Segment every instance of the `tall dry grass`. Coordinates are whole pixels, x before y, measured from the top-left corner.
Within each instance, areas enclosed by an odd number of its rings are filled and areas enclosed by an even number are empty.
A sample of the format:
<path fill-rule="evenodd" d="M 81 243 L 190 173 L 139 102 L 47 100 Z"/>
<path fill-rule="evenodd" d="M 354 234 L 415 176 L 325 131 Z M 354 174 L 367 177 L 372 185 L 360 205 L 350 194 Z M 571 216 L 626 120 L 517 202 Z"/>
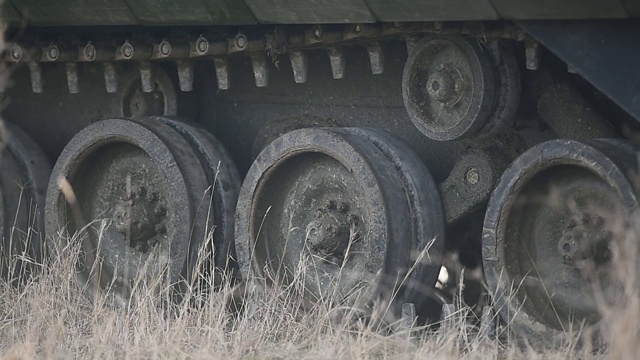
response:
<path fill-rule="evenodd" d="M 622 305 L 603 309 L 602 327 L 607 346 L 597 350 L 587 344 L 578 345 L 577 338 L 564 348 L 539 353 L 514 341 L 508 341 L 508 329 L 501 328 L 502 335 L 497 340 L 480 331 L 467 320 L 470 309 L 461 307 L 446 320 L 446 325 L 437 330 L 422 328 L 402 328 L 392 333 L 382 332 L 363 321 L 355 321 L 349 310 L 328 301 L 320 301 L 312 306 L 304 306 L 300 294 L 302 285 L 266 286 L 264 280 L 253 279 L 240 289 L 225 284 L 220 291 L 206 294 L 188 289 L 187 298 L 182 304 L 172 305 L 165 301 L 168 291 L 162 281 L 144 283 L 124 302 L 114 301 L 113 297 L 100 292 L 94 293 L 76 278 L 76 262 L 82 246 L 77 238 L 54 240 L 49 260 L 37 265 L 37 274 L 19 287 L 6 281 L 0 282 L 0 354 L 7 359 L 45 358 L 50 359 L 87 358 L 110 359 L 134 358 L 271 359 L 350 359 L 383 358 L 406 359 L 422 358 L 445 359 L 593 359 L 597 358 L 634 359 L 640 354 L 638 335 L 640 324 L 640 297 L 637 281 L 637 247 L 634 236 L 613 254 L 618 276 L 625 280 L 625 300 Z M 243 310 L 239 314 L 229 307 L 230 299 L 236 299 L 246 293 Z M 212 281 L 208 271 L 200 271 L 200 281 Z"/>

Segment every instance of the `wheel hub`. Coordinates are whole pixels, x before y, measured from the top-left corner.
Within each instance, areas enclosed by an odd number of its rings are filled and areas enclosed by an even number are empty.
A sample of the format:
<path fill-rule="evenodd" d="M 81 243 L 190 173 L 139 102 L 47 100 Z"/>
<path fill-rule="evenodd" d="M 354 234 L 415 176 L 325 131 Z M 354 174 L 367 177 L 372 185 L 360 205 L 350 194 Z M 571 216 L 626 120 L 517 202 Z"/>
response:
<path fill-rule="evenodd" d="M 346 202 L 338 202 L 334 200 L 330 200 L 327 205 L 317 210 L 314 220 L 310 221 L 306 227 L 306 241 L 310 244 L 310 248 L 313 253 L 320 256 L 329 262 L 339 264 L 344 262 L 348 256 L 346 253 L 353 234 L 358 231 L 354 229 L 357 225 L 358 216 L 354 214 L 349 213 L 350 205 Z"/>
<path fill-rule="evenodd" d="M 590 259 L 594 261 L 598 265 L 608 261 L 611 257 L 611 253 L 608 244 L 612 236 L 611 231 L 607 230 L 605 224 L 605 220 L 601 215 L 583 214 L 579 219 L 575 219 L 570 221 L 562 232 L 562 236 L 558 242 L 558 249 L 562 257 L 565 264 L 572 264 L 578 261 Z"/>
<path fill-rule="evenodd" d="M 437 66 L 438 72 L 432 73 L 427 82 L 427 93 L 439 102 L 446 108 L 451 108 L 459 102 L 462 96 L 465 85 L 462 75 L 458 69 L 457 69 L 449 63 L 445 63 Z"/>
<path fill-rule="evenodd" d="M 129 239 L 129 245 L 141 251 L 145 252 L 158 243 L 156 235 L 166 233 L 167 229 L 163 221 L 166 215 L 166 208 L 162 203 L 158 192 L 150 192 L 143 186 L 139 186 L 136 191 L 132 191 L 125 197 L 120 199 L 115 208 L 114 217 L 115 226 L 118 232 L 125 235 L 125 239 Z"/>

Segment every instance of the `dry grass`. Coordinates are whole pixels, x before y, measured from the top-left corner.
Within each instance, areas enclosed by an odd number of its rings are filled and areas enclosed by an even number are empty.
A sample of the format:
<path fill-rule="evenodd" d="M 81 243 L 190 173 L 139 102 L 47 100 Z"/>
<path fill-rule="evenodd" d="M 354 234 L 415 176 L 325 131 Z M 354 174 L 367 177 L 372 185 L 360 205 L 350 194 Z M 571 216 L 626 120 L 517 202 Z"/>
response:
<path fill-rule="evenodd" d="M 632 359 L 639 353 L 638 334 L 640 322 L 640 298 L 636 281 L 637 259 L 622 259 L 630 252 L 618 251 L 619 271 L 626 281 L 626 306 L 604 309 L 606 318 L 603 322 L 609 344 L 603 356 L 588 346 L 576 347 L 574 342 L 565 348 L 539 354 L 528 348 L 515 346 L 515 342 L 498 341 L 490 338 L 465 321 L 465 308 L 448 319 L 448 326 L 439 330 L 407 329 L 385 334 L 350 316 L 350 311 L 321 301 L 311 308 L 305 308 L 297 295 L 296 285 L 285 288 L 260 286 L 261 281 L 253 281 L 241 290 L 247 293 L 244 313 L 234 315 L 228 308 L 228 299 L 240 292 L 228 286 L 207 296 L 191 291 L 189 300 L 180 305 L 168 306 L 164 298 L 167 292 L 160 285 L 141 288 L 122 305 L 102 293 L 90 297 L 88 289 L 74 278 L 75 264 L 80 249 L 76 240 L 71 238 L 66 247 L 55 247 L 50 261 L 39 267 L 38 276 L 28 281 L 18 289 L 6 282 L 0 283 L 0 314 L 0 352 L 6 359 L 41 358 L 98 358 L 102 359 L 139 358 L 247 358 L 254 359 L 269 358 L 358 359 L 363 358 L 506 359 L 532 358 L 555 359 L 589 359 L 593 358 Z M 197 307 L 186 305 L 199 302 Z M 626 246 L 635 246 L 633 241 Z"/>

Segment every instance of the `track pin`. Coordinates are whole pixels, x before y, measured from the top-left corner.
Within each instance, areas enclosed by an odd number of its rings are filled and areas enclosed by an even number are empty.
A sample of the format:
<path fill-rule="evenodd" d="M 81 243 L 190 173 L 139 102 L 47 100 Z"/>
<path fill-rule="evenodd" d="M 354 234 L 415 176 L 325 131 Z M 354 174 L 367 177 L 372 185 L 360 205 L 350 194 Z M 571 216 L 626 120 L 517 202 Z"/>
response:
<path fill-rule="evenodd" d="M 179 82 L 180 90 L 184 92 L 188 92 L 193 90 L 193 77 L 194 73 L 193 69 L 193 65 L 190 60 L 179 60 L 176 62 L 177 66 Z"/>
<path fill-rule="evenodd" d="M 345 67 L 345 63 L 342 51 L 335 47 L 330 47 L 328 50 L 332 72 L 333 78 L 336 79 L 341 79 L 344 77 Z"/>
<path fill-rule="evenodd" d="M 46 61 L 53 62 L 58 60 L 60 56 L 60 50 L 58 46 L 52 43 L 51 44 L 47 46 L 44 52 L 44 59 L 42 60 Z"/>
<path fill-rule="evenodd" d="M 208 40 L 202 35 L 200 35 L 193 43 L 191 53 L 194 56 L 201 56 L 206 55 L 210 48 L 210 45 Z"/>
<path fill-rule="evenodd" d="M 64 65 L 66 65 L 66 73 L 68 88 L 70 94 L 75 94 L 79 92 L 78 77 L 78 68 L 77 63 L 73 62 L 68 62 Z"/>
<path fill-rule="evenodd" d="M 84 61 L 90 62 L 96 60 L 97 54 L 97 50 L 95 46 L 89 42 L 84 46 L 84 47 L 80 49 L 79 56 L 79 60 Z"/>
<path fill-rule="evenodd" d="M 214 62 L 216 73 L 218 88 L 221 90 L 228 90 L 230 86 L 229 79 L 229 68 L 227 58 L 214 58 Z"/>
<path fill-rule="evenodd" d="M 14 62 L 18 62 L 22 60 L 24 53 L 24 51 L 21 46 L 17 44 L 13 44 L 13 45 L 7 47 L 9 50 L 8 55 L 9 53 L 8 60 L 9 61 Z"/>
<path fill-rule="evenodd" d="M 153 92 L 154 88 L 154 83 L 155 83 L 151 66 L 150 62 L 141 62 L 139 66 L 141 81 L 142 89 L 144 93 L 148 93 Z"/>
<path fill-rule="evenodd" d="M 104 75 L 106 90 L 109 93 L 116 93 L 118 89 L 117 73 L 115 67 L 113 63 L 108 62 L 104 64 Z"/>
<path fill-rule="evenodd" d="M 266 87 L 268 84 L 268 74 L 269 76 L 268 69 L 265 54 L 261 53 L 251 55 L 252 66 L 255 79 L 255 83 L 257 87 Z"/>
<path fill-rule="evenodd" d="M 150 59 L 181 59 L 189 57 L 190 53 L 190 47 L 187 42 L 177 41 L 170 41 L 165 39 L 158 44 L 154 44 L 152 54 Z"/>
<path fill-rule="evenodd" d="M 115 54 L 115 60 L 146 60 L 152 57 L 153 45 L 140 44 L 126 40 L 116 51 Z"/>
<path fill-rule="evenodd" d="M 121 60 L 127 60 L 132 59 L 135 53 L 135 47 L 129 41 L 125 41 L 120 47 L 118 52 L 116 55 L 116 59 Z"/>
<path fill-rule="evenodd" d="M 115 47 L 108 44 L 102 43 L 97 43 L 95 44 L 90 41 L 78 47 L 77 61 L 82 62 L 105 62 L 112 61 L 116 58 L 115 54 L 116 52 Z"/>
<path fill-rule="evenodd" d="M 29 66 L 32 88 L 33 93 L 43 93 L 43 87 L 42 68 L 40 64 L 36 62 L 29 62 Z"/>
<path fill-rule="evenodd" d="M 381 46 L 380 42 L 372 42 L 367 46 L 367 50 L 370 61 L 370 63 L 372 74 L 377 75 L 384 73 L 384 53 Z"/>
<path fill-rule="evenodd" d="M 172 51 L 173 50 L 171 45 L 167 40 L 163 40 L 160 44 L 158 44 L 156 53 L 159 58 L 165 58 L 171 55 Z"/>
<path fill-rule="evenodd" d="M 307 82 L 307 73 L 308 63 L 306 55 L 301 51 L 291 51 L 289 54 L 294 76 L 294 81 L 299 84 Z"/>

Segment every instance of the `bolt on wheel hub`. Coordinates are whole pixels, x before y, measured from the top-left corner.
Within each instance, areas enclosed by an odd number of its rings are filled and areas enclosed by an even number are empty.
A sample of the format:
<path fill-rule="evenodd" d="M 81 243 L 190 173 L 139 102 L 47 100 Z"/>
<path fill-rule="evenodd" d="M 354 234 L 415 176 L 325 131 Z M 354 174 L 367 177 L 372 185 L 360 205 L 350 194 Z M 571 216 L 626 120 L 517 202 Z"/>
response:
<path fill-rule="evenodd" d="M 132 191 L 125 197 L 120 199 L 115 208 L 114 219 L 116 229 L 122 234 L 126 234 L 130 241 L 130 245 L 138 248 L 142 251 L 148 251 L 149 247 L 157 244 L 156 235 L 165 234 L 167 229 L 163 221 L 167 214 L 167 209 L 160 200 L 160 196 L 158 192 L 148 192 L 145 186 L 140 186 L 136 191 Z"/>

